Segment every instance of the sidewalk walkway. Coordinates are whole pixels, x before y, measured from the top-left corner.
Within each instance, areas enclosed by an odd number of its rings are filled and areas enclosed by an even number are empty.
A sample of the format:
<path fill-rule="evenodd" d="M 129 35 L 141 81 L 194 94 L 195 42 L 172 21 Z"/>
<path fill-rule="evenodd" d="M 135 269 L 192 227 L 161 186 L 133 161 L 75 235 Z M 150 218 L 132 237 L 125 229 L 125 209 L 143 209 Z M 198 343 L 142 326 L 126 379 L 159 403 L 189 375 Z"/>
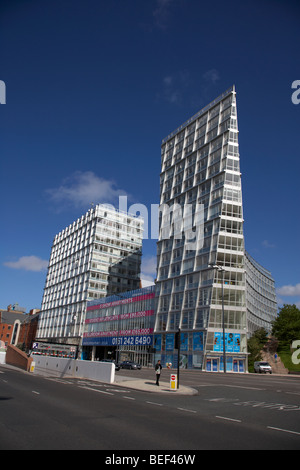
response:
<path fill-rule="evenodd" d="M 158 387 L 154 380 L 148 379 L 137 379 L 129 377 L 121 376 L 116 374 L 115 377 L 114 385 L 133 389 L 143 391 L 157 393 L 171 394 L 186 395 L 195 395 L 198 393 L 197 390 L 186 386 L 180 385 L 178 390 L 170 390 L 170 383 L 160 381 L 160 385 Z"/>
<path fill-rule="evenodd" d="M 274 356 L 274 355 L 267 351 L 262 351 L 262 360 L 267 362 L 271 365 L 273 374 L 286 375 L 290 374 L 289 373 L 288 369 L 286 369 L 280 357 L 278 356 L 276 362 Z"/>

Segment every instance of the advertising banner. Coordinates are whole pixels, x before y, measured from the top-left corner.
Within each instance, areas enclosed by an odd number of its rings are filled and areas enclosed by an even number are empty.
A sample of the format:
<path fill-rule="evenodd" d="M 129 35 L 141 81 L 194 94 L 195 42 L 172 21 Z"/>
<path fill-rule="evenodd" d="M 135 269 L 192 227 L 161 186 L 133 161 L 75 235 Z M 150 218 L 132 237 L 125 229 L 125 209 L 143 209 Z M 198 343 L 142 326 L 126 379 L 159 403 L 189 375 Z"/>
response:
<path fill-rule="evenodd" d="M 181 333 L 180 344 L 180 350 L 183 351 L 188 351 L 188 333 Z"/>
<path fill-rule="evenodd" d="M 203 332 L 196 332 L 194 333 L 193 334 L 193 351 L 203 351 L 204 347 L 204 341 Z"/>
<path fill-rule="evenodd" d="M 214 339 L 213 350 L 217 352 L 220 352 L 221 350 L 221 333 L 218 332 L 214 334 Z"/>
<path fill-rule="evenodd" d="M 137 336 L 112 336 L 88 338 L 83 338 L 83 346 L 114 346 L 121 345 L 140 346 L 144 345 L 151 346 L 152 344 L 152 335 L 141 335 Z"/>
<path fill-rule="evenodd" d="M 225 333 L 225 351 L 228 352 L 240 352 L 240 339 L 241 335 L 238 333 Z M 214 339 L 213 350 L 216 352 L 222 352 L 223 350 L 223 333 L 219 332 L 215 332 L 214 335 Z"/>
<path fill-rule="evenodd" d="M 161 351 L 161 343 L 162 339 L 161 334 L 156 334 L 158 335 L 154 335 L 154 347 L 156 350 L 157 351 Z"/>
<path fill-rule="evenodd" d="M 166 334 L 166 351 L 173 351 L 174 347 L 174 334 Z"/>

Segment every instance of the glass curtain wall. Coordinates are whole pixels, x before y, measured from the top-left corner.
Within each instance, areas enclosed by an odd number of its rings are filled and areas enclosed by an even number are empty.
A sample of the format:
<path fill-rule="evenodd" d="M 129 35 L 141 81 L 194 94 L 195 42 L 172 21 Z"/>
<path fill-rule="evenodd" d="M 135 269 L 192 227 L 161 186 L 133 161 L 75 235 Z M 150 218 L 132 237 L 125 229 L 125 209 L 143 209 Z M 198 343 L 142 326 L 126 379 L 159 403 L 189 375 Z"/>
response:
<path fill-rule="evenodd" d="M 162 362 L 176 364 L 177 358 L 174 342 L 174 334 L 180 327 L 181 335 L 181 348 L 180 367 L 214 370 L 223 370 L 222 335 L 222 308 L 224 304 L 226 335 L 227 369 L 234 371 L 246 371 L 246 316 L 243 220 L 241 180 L 239 160 L 238 131 L 235 88 L 233 86 L 162 141 L 162 169 L 160 177 L 160 206 L 177 207 L 183 211 L 189 204 L 192 208 L 194 228 L 197 206 L 201 206 L 203 213 L 203 228 L 201 244 L 194 249 L 189 249 L 186 242 L 186 233 L 182 231 L 182 238 L 176 236 L 183 226 L 177 227 L 175 223 L 167 230 L 164 218 L 160 218 L 160 237 L 158 242 L 157 287 L 157 315 L 155 327 L 155 349 L 157 358 L 161 358 Z M 222 273 L 209 266 L 218 265 L 225 269 L 224 278 Z"/>

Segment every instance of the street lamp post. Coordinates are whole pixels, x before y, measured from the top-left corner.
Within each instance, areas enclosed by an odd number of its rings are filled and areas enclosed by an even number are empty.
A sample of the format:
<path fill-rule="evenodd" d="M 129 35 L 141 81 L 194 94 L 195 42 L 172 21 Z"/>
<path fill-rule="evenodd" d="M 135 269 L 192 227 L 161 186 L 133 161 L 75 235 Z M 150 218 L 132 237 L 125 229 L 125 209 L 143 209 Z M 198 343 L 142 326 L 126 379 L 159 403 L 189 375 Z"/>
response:
<path fill-rule="evenodd" d="M 119 360 L 120 353 L 119 342 L 120 331 L 121 319 L 122 310 L 123 310 L 122 306 L 122 302 L 121 301 L 120 308 L 120 312 L 118 315 L 118 321 L 117 326 L 118 330 L 117 335 L 117 341 L 115 359 L 115 363 L 117 364 Z M 114 295 L 122 300 L 125 298 L 120 294 L 117 294 L 115 293 L 112 295 Z"/>
<path fill-rule="evenodd" d="M 208 265 L 209 267 L 217 270 L 217 271 L 222 273 L 222 319 L 223 339 L 223 361 L 224 373 L 226 373 L 226 350 L 225 331 L 225 323 L 224 304 L 224 276 L 226 271 L 222 266 L 215 264 L 213 265 Z"/>

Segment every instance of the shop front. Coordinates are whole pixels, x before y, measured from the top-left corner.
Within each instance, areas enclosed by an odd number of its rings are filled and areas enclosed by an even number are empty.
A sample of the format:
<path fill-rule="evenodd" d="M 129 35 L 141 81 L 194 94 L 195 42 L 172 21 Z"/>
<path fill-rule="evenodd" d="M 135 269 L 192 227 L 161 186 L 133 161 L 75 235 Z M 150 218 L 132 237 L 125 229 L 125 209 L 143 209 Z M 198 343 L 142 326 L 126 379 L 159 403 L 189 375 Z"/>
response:
<path fill-rule="evenodd" d="M 153 363 L 152 348 L 155 316 L 154 301 L 155 294 L 153 286 L 148 287 L 124 293 L 117 296 L 113 296 L 88 303 L 85 325 L 85 330 L 83 338 L 83 351 L 88 359 L 93 360 L 111 359 L 120 362 L 129 360 L 140 363 L 143 367 Z"/>
<path fill-rule="evenodd" d="M 179 364 L 179 368 L 186 369 L 202 369 L 205 337 L 205 332 L 203 331 L 194 332 L 190 331 L 185 331 L 180 333 L 180 345 Z M 159 334 L 154 334 L 153 350 L 155 355 L 155 362 L 160 359 L 163 367 L 168 367 L 178 368 L 178 345 L 175 344 L 175 333 L 161 333 Z"/>
<path fill-rule="evenodd" d="M 180 331 L 180 354 L 175 343 L 175 333 L 167 333 L 154 334 L 153 341 L 153 350 L 155 354 L 155 362 L 160 358 L 163 367 L 172 367 L 177 368 L 179 359 L 179 368 L 188 369 L 197 369 L 212 372 L 224 372 L 223 335 L 219 330 L 215 332 L 203 330 L 203 331 Z M 231 372 L 246 372 L 247 368 L 247 355 L 245 351 L 245 346 L 246 338 L 244 334 L 229 332 L 225 334 L 226 371 Z"/>
<path fill-rule="evenodd" d="M 245 353 L 246 335 L 239 333 L 230 331 L 225 333 L 225 341 L 223 341 L 223 332 L 219 331 L 209 333 L 210 340 L 206 352 L 203 370 L 210 372 L 224 372 L 224 342 L 225 344 L 226 372 L 244 373 L 247 369 L 247 354 Z M 211 349 L 211 340 L 213 339 L 212 351 Z"/>
<path fill-rule="evenodd" d="M 230 372 L 243 373 L 246 371 L 246 358 L 245 354 L 240 356 L 226 356 L 226 372 Z M 224 372 L 224 360 L 223 356 L 217 356 L 207 355 L 205 359 L 205 366 L 204 370 L 208 372 Z"/>

